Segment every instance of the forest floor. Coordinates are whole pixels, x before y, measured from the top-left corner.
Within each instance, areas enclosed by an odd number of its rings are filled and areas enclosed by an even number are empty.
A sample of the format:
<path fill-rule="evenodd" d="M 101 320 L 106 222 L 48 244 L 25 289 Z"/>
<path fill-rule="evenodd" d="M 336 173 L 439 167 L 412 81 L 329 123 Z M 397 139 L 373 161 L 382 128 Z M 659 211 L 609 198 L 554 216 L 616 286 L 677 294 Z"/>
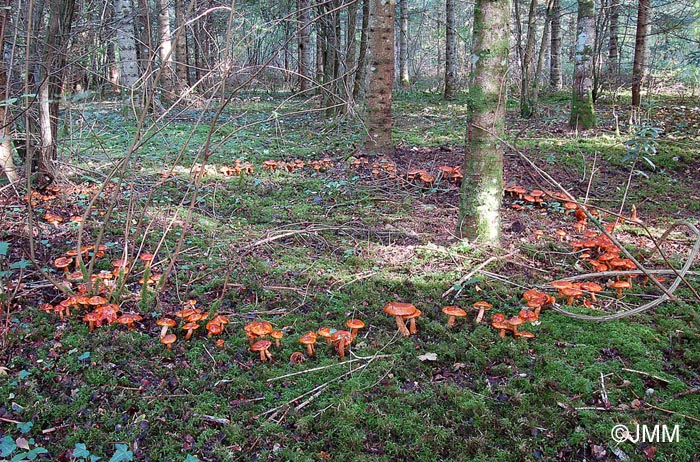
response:
<path fill-rule="evenodd" d="M 395 108 L 397 152 L 392 161 L 353 166 L 361 133 L 355 121 L 285 113 L 299 110 L 293 103 L 280 109 L 280 97 L 243 98 L 215 124 L 213 153 L 204 167 L 198 155 L 208 136 L 208 113 L 193 111 L 145 127 L 143 141 L 120 182 L 108 176 L 135 137 L 135 126 L 106 103 L 89 103 L 64 114 L 73 144 L 64 153 L 59 190 L 35 196 L 30 210 L 22 192 L 4 188 L 0 197 L 1 352 L 0 357 L 0 460 L 20 457 L 62 461 L 105 460 L 115 461 L 446 461 L 695 461 L 700 435 L 700 335 L 698 258 L 668 301 L 638 315 L 605 322 L 578 320 L 561 312 L 592 316 L 620 314 L 662 297 L 662 290 L 638 280 L 619 298 L 607 287 L 589 307 L 562 299 L 528 328 L 535 339 L 501 337 L 490 325 L 491 312 L 477 325 L 472 314 L 448 328 L 442 306 L 487 300 L 509 318 L 521 311 L 524 291 L 534 287 L 556 296 L 549 282 L 578 275 L 608 286 L 615 278 L 594 273 L 589 263 L 571 244 L 598 228 L 589 220 L 582 230 L 560 200 L 550 198 L 538 207 L 510 195 L 503 199 L 503 249 L 488 249 L 455 238 L 460 188 L 439 175 L 439 167 L 462 164 L 466 100 L 445 103 L 430 93 L 398 94 Z M 544 100 L 541 117 L 524 122 L 511 112 L 503 181 L 530 189 L 557 190 L 540 172 L 545 172 L 580 202 L 590 205 L 603 225 L 624 217 L 612 236 L 648 269 L 662 271 L 666 287 L 692 254 L 700 208 L 700 109 L 697 102 L 663 99 L 638 116 L 646 130 L 630 124 L 630 107 L 598 104 L 599 128 L 582 134 L 567 131 L 565 101 Z M 107 293 L 123 313 L 140 313 L 135 330 L 114 323 L 89 331 L 83 308 L 65 319 L 40 308 L 67 298 L 52 283 L 64 277 L 51 263 L 71 248 L 98 240 L 106 245 L 105 256 L 95 260 L 94 272 L 112 270 L 111 261 L 126 256 L 134 264 L 122 290 Z M 171 351 L 160 345 L 158 319 L 190 304 L 230 319 L 222 336 L 207 337 L 203 326 L 186 341 L 180 326 Z M 316 354 L 298 365 L 288 362 L 292 352 L 306 352 L 298 337 L 323 325 L 341 330 L 350 317 L 366 322 L 344 360 L 320 339 Z M 285 335 L 267 363 L 250 350 L 242 326 L 254 320 L 267 320 Z M 416 335 L 402 338 L 382 308 L 389 301 L 411 302 L 423 312 Z M 143 275 L 163 273 L 172 263 L 172 271 L 157 290 L 138 282 Z M 423 168 L 437 178 L 428 186 L 406 178 L 410 169 Z M 290 162 L 302 158 L 305 167 L 264 170 L 264 160 Z M 621 425 L 640 433 L 640 441 L 619 440 Z M 148 271 L 137 256 L 148 251 L 157 254 Z M 309 162 L 326 158 L 331 162 L 315 172 Z M 248 162 L 254 167 L 247 175 L 232 171 Z M 662 241 L 663 232 L 683 220 L 692 226 L 674 228 Z M 657 428 L 656 439 L 642 437 Z"/>

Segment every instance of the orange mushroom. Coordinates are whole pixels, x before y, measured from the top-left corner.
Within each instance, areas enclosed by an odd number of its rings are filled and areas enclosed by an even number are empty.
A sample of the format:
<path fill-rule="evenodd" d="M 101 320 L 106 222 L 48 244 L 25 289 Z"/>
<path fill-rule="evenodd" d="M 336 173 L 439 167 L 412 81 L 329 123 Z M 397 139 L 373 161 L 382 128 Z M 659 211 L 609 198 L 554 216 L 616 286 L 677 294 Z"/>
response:
<path fill-rule="evenodd" d="M 415 306 L 409 303 L 397 302 L 391 302 L 384 306 L 384 312 L 390 315 L 395 317 L 396 322 L 398 329 L 402 336 L 409 336 L 410 332 L 406 326 L 402 316 L 407 316 L 411 314 L 417 310 Z"/>
<path fill-rule="evenodd" d="M 267 359 L 272 360 L 272 355 L 268 350 L 272 344 L 269 340 L 257 340 L 250 348 L 251 351 L 259 352 L 260 356 L 260 360 L 263 362 L 267 360 Z"/>
<path fill-rule="evenodd" d="M 448 315 L 448 319 L 447 326 L 449 328 L 455 326 L 456 317 L 464 317 L 467 315 L 466 311 L 457 306 L 444 306 L 441 311 Z"/>
<path fill-rule="evenodd" d="M 359 330 L 365 327 L 365 323 L 362 321 L 358 319 L 350 319 L 346 322 L 346 326 L 351 329 L 351 343 L 355 339 Z"/>
<path fill-rule="evenodd" d="M 168 350 L 172 350 L 172 345 L 177 339 L 176 335 L 171 333 L 164 336 L 160 338 L 160 342 L 165 345 Z"/>
<path fill-rule="evenodd" d="M 317 338 L 314 332 L 308 332 L 299 339 L 300 343 L 306 346 L 308 356 L 313 356 L 315 351 L 314 350 L 314 346 Z"/>
<path fill-rule="evenodd" d="M 478 309 L 478 313 L 476 318 L 475 321 L 477 324 L 480 323 L 486 310 L 490 310 L 492 309 L 492 305 L 491 304 L 487 302 L 482 300 L 483 301 L 478 301 L 473 304 L 472 306 L 477 309 Z"/>

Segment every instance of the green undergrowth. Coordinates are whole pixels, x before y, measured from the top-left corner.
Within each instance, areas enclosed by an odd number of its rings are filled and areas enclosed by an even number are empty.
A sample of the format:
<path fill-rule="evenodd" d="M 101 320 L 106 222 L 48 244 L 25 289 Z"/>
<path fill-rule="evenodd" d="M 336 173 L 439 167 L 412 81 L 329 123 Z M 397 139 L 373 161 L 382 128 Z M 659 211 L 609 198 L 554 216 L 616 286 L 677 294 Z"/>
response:
<path fill-rule="evenodd" d="M 158 304 L 142 304 L 133 298 L 139 286 L 131 281 L 121 308 L 140 311 L 146 318 L 134 331 L 115 326 L 98 328 L 92 334 L 76 315 L 64 323 L 38 309 L 40 302 L 57 298 L 54 292 L 22 298 L 6 320 L 9 330 L 0 379 L 0 437 L 34 439 L 30 445 L 47 449 L 45 460 L 71 460 L 77 444 L 106 461 L 127 447 L 134 460 L 171 461 L 323 461 L 422 461 L 644 460 L 653 445 L 655 461 L 692 461 L 700 438 L 700 382 L 700 321 L 692 292 L 681 285 L 676 300 L 639 316 L 605 323 L 580 321 L 546 310 L 539 324 L 527 327 L 537 336 L 532 340 L 502 338 L 485 322 L 475 326 L 472 315 L 449 329 L 440 308 L 452 302 L 467 307 L 479 299 L 488 300 L 509 317 L 518 314 L 524 289 L 576 273 L 576 258 L 561 243 L 513 241 L 523 259 L 496 261 L 487 268 L 500 279 L 479 274 L 455 288 L 455 281 L 494 254 L 490 250 L 430 234 L 442 205 L 438 192 L 403 186 L 391 188 L 346 165 L 359 136 L 351 119 L 329 122 L 307 115 L 262 122 L 235 134 L 211 155 L 212 170 L 203 176 L 195 197 L 187 161 L 164 180 L 160 174 L 169 169 L 191 128 L 185 114 L 176 125 L 149 141 L 129 177 L 134 186 L 120 201 L 105 231 L 105 241 L 120 251 L 125 229 L 137 233 L 136 217 L 126 214 L 131 202 L 140 211 L 153 183 L 164 181 L 155 191 L 137 239 L 147 251 L 159 247 L 166 264 L 189 220 L 171 281 L 157 295 Z M 560 167 L 572 182 L 590 170 L 594 157 L 599 168 L 626 169 L 624 139 L 611 136 L 582 137 L 568 136 L 518 140 L 521 146 L 552 174 Z M 460 144 L 464 132 L 454 120 L 463 118 L 466 100 L 444 105 L 436 94 L 405 94 L 397 101 L 397 135 L 408 145 Z M 188 298 L 231 315 L 221 348 L 199 331 L 190 341 L 179 340 L 169 352 L 158 341 L 157 316 L 174 311 Z M 366 322 L 345 362 L 328 346 L 319 341 L 317 354 L 302 365 L 289 365 L 288 356 L 303 349 L 298 336 L 325 325 L 341 329 L 351 316 Z M 96 110 L 93 135 L 85 137 L 84 168 L 124 154 L 131 128 L 117 129 L 126 121 Z M 694 154 L 666 161 L 662 142 L 657 171 L 635 176 L 630 198 L 638 200 L 644 192 L 653 196 L 688 197 L 688 182 L 660 181 L 677 163 L 698 162 Z M 241 326 L 258 317 L 284 330 L 281 348 L 272 348 L 273 361 L 263 363 L 250 351 Z M 679 442 L 614 442 L 610 430 L 617 425 L 679 425 Z M 397 337 L 395 322 L 381 310 L 391 300 L 410 301 L 423 311 L 418 336 Z M 317 158 L 332 155 L 335 166 L 323 174 L 261 171 L 263 159 Z M 277 101 L 263 99 L 224 117 L 220 133 L 233 133 L 245 122 L 266 120 Z M 610 312 L 634 307 L 660 294 L 649 286 L 638 287 L 619 301 L 607 290 L 600 305 Z M 226 177 L 217 169 L 238 159 L 255 163 L 255 173 L 241 177 Z M 602 171 L 595 179 L 596 197 L 619 200 L 622 186 L 605 183 Z M 194 161 L 207 131 L 199 127 L 185 160 Z M 48 243 L 60 253 L 73 243 L 65 234 Z M 92 216 L 85 227 L 94 235 L 100 219 Z M 459 297 L 441 297 L 451 286 Z M 699 280 L 694 274 L 687 279 L 696 288 Z"/>

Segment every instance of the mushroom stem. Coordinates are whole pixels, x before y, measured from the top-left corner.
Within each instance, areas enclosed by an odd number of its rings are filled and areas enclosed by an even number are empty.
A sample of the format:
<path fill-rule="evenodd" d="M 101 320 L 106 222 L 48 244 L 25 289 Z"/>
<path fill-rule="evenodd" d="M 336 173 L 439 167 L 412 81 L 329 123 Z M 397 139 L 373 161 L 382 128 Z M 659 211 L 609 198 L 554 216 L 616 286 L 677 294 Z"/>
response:
<path fill-rule="evenodd" d="M 345 347 L 345 341 L 342 339 L 341 338 L 338 342 L 338 349 L 339 355 L 341 360 L 344 359 L 345 353 L 344 349 Z M 405 324 L 404 327 L 405 329 Z"/>
<path fill-rule="evenodd" d="M 186 332 L 185 340 L 189 340 L 191 337 L 194 331 L 193 329 L 188 329 L 187 334 Z"/>
<path fill-rule="evenodd" d="M 618 288 L 616 289 L 617 291 L 617 297 L 618 299 L 622 298 L 622 288 Z"/>
<path fill-rule="evenodd" d="M 313 345 L 309 343 L 307 345 L 306 343 L 307 353 L 309 356 L 313 356 L 314 354 L 314 352 Z"/>
<path fill-rule="evenodd" d="M 168 326 L 162 326 L 160 334 L 160 338 L 163 338 L 167 334 Z"/>
<path fill-rule="evenodd" d="M 265 351 L 264 349 L 264 353 L 268 360 L 272 361 L 272 356 L 270 352 L 266 349 Z"/>
<path fill-rule="evenodd" d="M 260 359 L 263 363 L 267 359 L 265 350 L 260 349 Z"/>
<path fill-rule="evenodd" d="M 447 325 L 448 328 L 454 326 L 456 322 L 456 317 L 454 316 L 449 316 L 448 320 Z"/>
<path fill-rule="evenodd" d="M 480 323 L 483 317 L 485 311 L 484 307 L 480 307 L 479 311 L 475 320 L 476 324 Z"/>
<path fill-rule="evenodd" d="M 409 330 L 410 334 L 414 335 L 418 333 L 417 328 L 416 318 L 411 318 L 409 322 Z"/>
<path fill-rule="evenodd" d="M 400 316 L 395 316 L 396 322 L 398 329 L 402 336 L 408 336 L 411 334 L 410 333 L 404 322 L 402 317 Z"/>

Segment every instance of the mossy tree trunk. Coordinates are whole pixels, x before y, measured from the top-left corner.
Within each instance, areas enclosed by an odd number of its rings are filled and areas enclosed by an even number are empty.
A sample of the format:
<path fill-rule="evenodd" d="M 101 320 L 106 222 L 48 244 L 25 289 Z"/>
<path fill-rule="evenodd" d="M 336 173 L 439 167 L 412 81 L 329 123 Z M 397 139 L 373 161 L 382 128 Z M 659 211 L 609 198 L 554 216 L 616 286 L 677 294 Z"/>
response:
<path fill-rule="evenodd" d="M 474 14 L 472 62 L 476 61 L 469 89 L 470 98 L 467 148 L 463 166 L 464 180 L 461 189 L 459 217 L 457 234 L 462 237 L 496 246 L 500 246 L 500 234 L 501 226 L 500 209 L 503 192 L 503 146 L 500 141 L 505 129 L 506 92 L 509 48 L 511 4 L 510 0 L 476 0 Z"/>
<path fill-rule="evenodd" d="M 456 16 L 455 7 L 455 0 L 445 0 L 445 6 L 446 18 L 445 22 L 446 30 L 445 61 L 444 98 L 448 100 L 454 99 L 456 91 L 457 71 L 456 72 L 457 49 Z"/>
<path fill-rule="evenodd" d="M 641 103 L 641 89 L 647 73 L 648 59 L 648 37 L 650 33 L 651 23 L 651 0 L 639 0 L 637 21 L 633 67 L 632 98 L 632 105 L 638 107 Z"/>
<path fill-rule="evenodd" d="M 596 123 L 593 100 L 594 76 L 593 77 L 594 54 L 595 25 L 594 16 L 594 0 L 578 0 L 577 33 L 577 38 L 575 48 L 573 86 L 571 111 L 569 123 L 570 128 L 585 130 L 595 127 Z"/>
<path fill-rule="evenodd" d="M 365 122 L 368 134 L 365 143 L 365 150 L 372 155 L 393 155 L 392 128 L 392 95 L 394 76 L 394 36 L 395 0 L 370 0 L 369 31 L 370 74 L 366 105 L 367 109 L 367 116 Z"/>

